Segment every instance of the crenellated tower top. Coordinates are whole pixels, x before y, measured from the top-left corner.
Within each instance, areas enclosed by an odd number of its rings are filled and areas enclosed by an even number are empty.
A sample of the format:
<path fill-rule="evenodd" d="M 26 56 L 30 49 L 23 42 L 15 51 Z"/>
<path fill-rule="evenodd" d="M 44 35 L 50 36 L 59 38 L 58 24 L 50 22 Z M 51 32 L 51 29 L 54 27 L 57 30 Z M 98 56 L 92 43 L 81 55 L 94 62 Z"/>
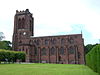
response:
<path fill-rule="evenodd" d="M 28 13 L 30 14 L 29 9 L 25 9 L 27 10 L 20 11 L 16 10 L 16 14 L 27 14 L 25 13 L 29 14 Z"/>

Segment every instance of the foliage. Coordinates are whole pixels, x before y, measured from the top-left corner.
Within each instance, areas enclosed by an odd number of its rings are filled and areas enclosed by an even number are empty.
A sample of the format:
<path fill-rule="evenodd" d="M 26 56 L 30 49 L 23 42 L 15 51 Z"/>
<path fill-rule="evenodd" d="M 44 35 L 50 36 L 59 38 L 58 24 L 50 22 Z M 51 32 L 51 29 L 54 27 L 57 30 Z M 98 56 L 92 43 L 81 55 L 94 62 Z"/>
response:
<path fill-rule="evenodd" d="M 99 75 L 96 73 L 92 71 L 94 70 L 92 70 L 86 66 L 82 65 L 78 65 L 66 64 L 4 64 L 2 65 L 1 63 L 0 68 L 0 75 Z"/>
<path fill-rule="evenodd" d="M 25 53 L 21 52 L 16 52 L 15 57 L 15 59 L 20 59 L 18 60 L 24 61 L 25 59 Z"/>
<path fill-rule="evenodd" d="M 94 45 L 90 44 L 89 44 L 85 46 L 84 45 L 85 50 L 85 54 L 87 54 L 93 47 L 97 45 L 98 44 L 92 44 Z"/>
<path fill-rule="evenodd" d="M 5 39 L 4 33 L 2 32 L 0 32 L 0 42 L 4 37 Z"/>
<path fill-rule="evenodd" d="M 5 41 L 0 41 L 0 49 L 11 50 L 12 50 L 12 46 L 11 48 L 12 43 L 9 41 L 7 41 L 3 40 Z"/>
<path fill-rule="evenodd" d="M 98 45 L 97 45 L 94 47 L 92 49 L 86 56 L 86 62 L 87 66 L 88 66 L 94 70 L 96 72 L 100 73 L 100 44 Z"/>
<path fill-rule="evenodd" d="M 12 62 L 16 62 L 16 60 L 24 61 L 25 59 L 25 53 L 23 52 L 14 51 L 4 50 L 0 50 L 0 62 L 3 61 Z"/>

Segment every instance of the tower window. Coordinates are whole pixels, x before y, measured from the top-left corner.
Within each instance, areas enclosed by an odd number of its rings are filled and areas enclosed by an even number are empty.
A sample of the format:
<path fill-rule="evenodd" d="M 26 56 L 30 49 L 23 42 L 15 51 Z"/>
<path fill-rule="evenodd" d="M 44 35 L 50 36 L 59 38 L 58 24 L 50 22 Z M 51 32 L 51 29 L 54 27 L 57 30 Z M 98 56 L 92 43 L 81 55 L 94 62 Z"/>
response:
<path fill-rule="evenodd" d="M 24 18 L 20 19 L 19 17 L 18 22 L 18 28 L 20 29 L 25 28 L 25 19 Z"/>
<path fill-rule="evenodd" d="M 18 22 L 18 28 L 21 29 L 21 19 L 19 17 Z"/>
<path fill-rule="evenodd" d="M 22 18 L 22 22 L 21 23 L 23 29 L 25 25 L 25 20 L 26 19 Z"/>

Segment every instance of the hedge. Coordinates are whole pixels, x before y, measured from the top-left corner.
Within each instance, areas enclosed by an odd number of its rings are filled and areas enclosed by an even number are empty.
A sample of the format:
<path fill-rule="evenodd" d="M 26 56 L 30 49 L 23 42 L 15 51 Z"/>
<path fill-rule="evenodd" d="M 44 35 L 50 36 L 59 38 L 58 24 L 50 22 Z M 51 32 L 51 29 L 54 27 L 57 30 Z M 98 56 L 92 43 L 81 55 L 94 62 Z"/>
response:
<path fill-rule="evenodd" d="M 25 53 L 23 52 L 16 51 L 12 51 L 0 49 L 0 63 L 2 61 L 13 62 L 13 63 L 17 61 L 17 60 L 24 61 L 25 59 Z"/>
<path fill-rule="evenodd" d="M 98 45 L 97 45 L 94 47 L 92 49 L 86 56 L 86 65 L 88 66 L 96 72 L 98 72 L 100 75 L 100 44 Z"/>

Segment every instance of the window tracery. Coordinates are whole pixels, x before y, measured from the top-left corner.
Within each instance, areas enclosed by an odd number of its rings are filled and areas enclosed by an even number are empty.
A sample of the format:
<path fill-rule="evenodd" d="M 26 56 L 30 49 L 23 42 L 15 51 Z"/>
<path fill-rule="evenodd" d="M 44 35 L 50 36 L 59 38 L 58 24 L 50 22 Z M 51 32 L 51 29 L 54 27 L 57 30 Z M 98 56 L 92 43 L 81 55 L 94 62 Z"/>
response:
<path fill-rule="evenodd" d="M 49 42 L 46 38 L 45 43 L 46 46 L 47 44 L 48 46 Z"/>
<path fill-rule="evenodd" d="M 70 46 L 68 50 L 69 54 L 74 54 L 75 52 L 75 48 L 72 46 Z"/>
<path fill-rule="evenodd" d="M 55 55 L 56 51 L 56 50 L 53 46 L 50 50 L 50 55 Z"/>
<path fill-rule="evenodd" d="M 64 44 L 65 43 L 65 39 L 63 37 L 61 40 L 61 44 Z"/>
<path fill-rule="evenodd" d="M 59 50 L 59 52 L 62 56 L 64 53 L 64 48 L 62 46 Z"/>
<path fill-rule="evenodd" d="M 42 56 L 46 55 L 46 48 L 42 48 L 41 53 L 41 55 L 44 55 Z"/>

